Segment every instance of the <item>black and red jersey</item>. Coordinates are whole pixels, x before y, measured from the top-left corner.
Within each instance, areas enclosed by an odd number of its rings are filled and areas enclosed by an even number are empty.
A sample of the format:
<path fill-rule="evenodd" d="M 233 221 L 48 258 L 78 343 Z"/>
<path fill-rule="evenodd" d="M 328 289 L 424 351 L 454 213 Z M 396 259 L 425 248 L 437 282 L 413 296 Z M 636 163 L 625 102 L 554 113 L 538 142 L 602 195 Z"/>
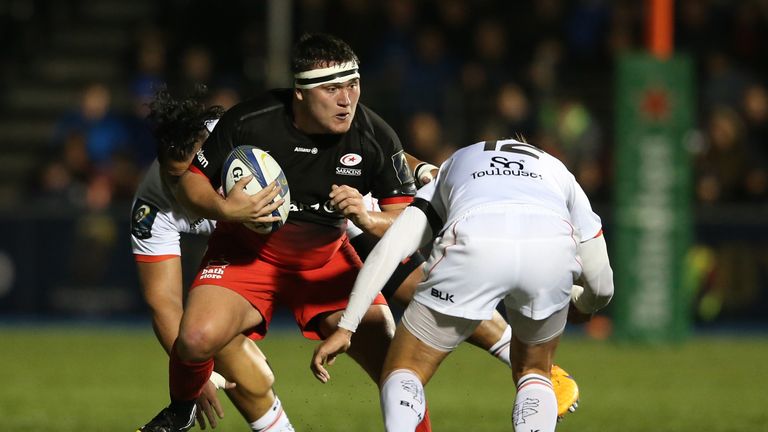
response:
<path fill-rule="evenodd" d="M 348 185 L 357 189 L 364 195 L 370 192 L 383 204 L 410 202 L 416 191 L 413 178 L 406 162 L 400 141 L 390 126 L 369 108 L 359 103 L 350 129 L 347 133 L 330 135 L 307 135 L 294 127 L 292 111 L 292 89 L 282 89 L 271 91 L 235 106 L 224 114 L 194 160 L 190 170 L 206 175 L 215 189 L 221 185 L 222 163 L 233 148 L 239 145 L 252 145 L 267 151 L 281 166 L 286 176 L 291 194 L 291 212 L 286 224 L 268 242 L 278 242 L 286 246 L 295 240 L 306 246 L 312 242 L 308 237 L 331 239 L 340 237 L 345 218 L 327 205 L 332 184 Z M 282 246 L 274 250 L 276 257 L 284 253 Z"/>

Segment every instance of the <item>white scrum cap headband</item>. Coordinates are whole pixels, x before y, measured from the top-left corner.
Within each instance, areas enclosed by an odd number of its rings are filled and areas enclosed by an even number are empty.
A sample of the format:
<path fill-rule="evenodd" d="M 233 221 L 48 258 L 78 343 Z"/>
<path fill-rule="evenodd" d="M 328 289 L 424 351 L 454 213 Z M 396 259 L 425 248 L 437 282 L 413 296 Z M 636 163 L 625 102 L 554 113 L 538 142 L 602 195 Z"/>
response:
<path fill-rule="evenodd" d="M 299 72 L 294 75 L 295 81 L 295 87 L 301 89 L 310 89 L 321 85 L 335 83 L 341 83 L 355 78 L 359 78 L 358 65 L 356 62 L 346 62 L 328 67 Z"/>

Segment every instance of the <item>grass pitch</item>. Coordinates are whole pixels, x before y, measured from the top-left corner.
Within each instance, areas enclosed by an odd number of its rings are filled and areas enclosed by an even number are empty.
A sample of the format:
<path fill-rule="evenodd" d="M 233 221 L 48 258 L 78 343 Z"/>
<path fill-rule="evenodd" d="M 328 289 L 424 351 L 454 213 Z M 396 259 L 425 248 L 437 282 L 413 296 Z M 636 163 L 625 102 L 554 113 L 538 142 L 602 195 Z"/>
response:
<path fill-rule="evenodd" d="M 558 350 L 557 361 L 577 378 L 582 396 L 579 410 L 560 423 L 557 431 L 694 432 L 768 431 L 768 375 L 763 368 L 768 355 L 768 338 L 695 338 L 685 345 L 670 347 L 626 346 L 588 340 L 567 334 Z M 167 404 L 167 358 L 146 324 L 146 329 L 108 327 L 101 329 L 89 327 L 0 327 L 0 417 L 3 431 L 133 431 Z M 312 378 L 308 366 L 314 343 L 303 339 L 294 331 L 274 331 L 260 345 L 269 358 L 277 377 L 276 388 L 298 432 L 383 431 L 376 388 L 345 355 L 331 369 L 332 381 L 324 386 Z M 515 390 L 509 373 L 497 360 L 469 345 L 460 348 L 448 358 L 426 389 L 435 432 L 511 431 L 510 413 Z M 245 431 L 249 430 L 235 409 L 225 401 L 226 415 L 216 431 Z"/>

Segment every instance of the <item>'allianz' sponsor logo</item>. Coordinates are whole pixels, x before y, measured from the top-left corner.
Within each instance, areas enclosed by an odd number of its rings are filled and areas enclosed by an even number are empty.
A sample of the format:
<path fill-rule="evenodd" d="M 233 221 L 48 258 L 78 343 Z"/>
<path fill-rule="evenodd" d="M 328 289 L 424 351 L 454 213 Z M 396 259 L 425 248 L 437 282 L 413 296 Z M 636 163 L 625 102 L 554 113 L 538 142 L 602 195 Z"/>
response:
<path fill-rule="evenodd" d="M 317 154 L 319 150 L 315 147 L 311 148 L 308 148 L 296 146 L 294 149 L 294 152 L 306 153 Z"/>

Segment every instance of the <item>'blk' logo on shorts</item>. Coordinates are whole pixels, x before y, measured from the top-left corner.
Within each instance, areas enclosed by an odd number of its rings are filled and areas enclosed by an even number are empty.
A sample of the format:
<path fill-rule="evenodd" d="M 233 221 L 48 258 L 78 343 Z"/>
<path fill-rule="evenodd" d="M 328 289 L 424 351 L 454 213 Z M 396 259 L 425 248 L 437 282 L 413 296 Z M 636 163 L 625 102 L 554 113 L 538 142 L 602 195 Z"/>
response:
<path fill-rule="evenodd" d="M 454 303 L 453 296 L 455 295 L 451 294 L 444 293 L 434 288 L 431 288 L 431 296 L 435 297 L 441 300 L 446 301 L 453 303 Z"/>

